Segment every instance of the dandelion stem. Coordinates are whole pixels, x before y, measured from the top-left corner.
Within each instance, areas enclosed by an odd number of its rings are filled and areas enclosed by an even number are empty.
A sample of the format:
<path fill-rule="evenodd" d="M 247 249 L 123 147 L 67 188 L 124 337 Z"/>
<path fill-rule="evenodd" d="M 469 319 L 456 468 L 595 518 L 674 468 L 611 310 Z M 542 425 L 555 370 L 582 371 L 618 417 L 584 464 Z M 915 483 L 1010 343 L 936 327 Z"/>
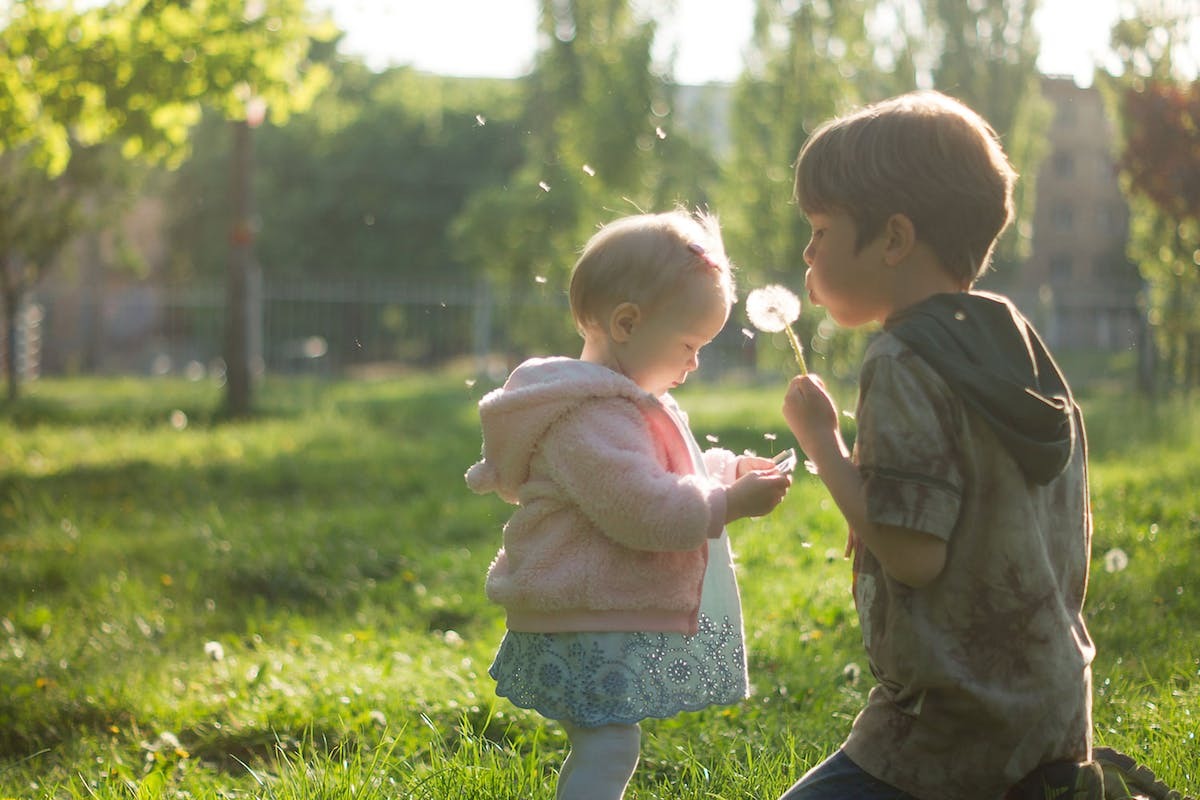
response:
<path fill-rule="evenodd" d="M 801 375 L 806 375 L 808 372 L 803 355 L 801 346 L 790 325 L 786 325 L 784 329 L 794 354 Z"/>

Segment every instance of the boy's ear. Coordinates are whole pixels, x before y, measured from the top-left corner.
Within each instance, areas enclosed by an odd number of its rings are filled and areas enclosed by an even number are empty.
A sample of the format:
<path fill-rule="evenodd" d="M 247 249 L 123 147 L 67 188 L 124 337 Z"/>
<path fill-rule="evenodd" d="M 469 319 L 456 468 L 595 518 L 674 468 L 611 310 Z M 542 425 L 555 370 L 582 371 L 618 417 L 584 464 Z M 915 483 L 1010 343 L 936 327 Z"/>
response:
<path fill-rule="evenodd" d="M 609 319 L 609 334 L 614 341 L 621 342 L 627 341 L 633 332 L 641 318 L 641 310 L 637 304 L 630 302 L 625 302 L 618 305 L 612 312 Z"/>
<path fill-rule="evenodd" d="M 884 256 L 886 263 L 890 266 L 894 266 L 905 260 L 917 244 L 915 228 L 910 218 L 904 214 L 897 213 L 890 216 L 884 226 L 885 247 Z"/>

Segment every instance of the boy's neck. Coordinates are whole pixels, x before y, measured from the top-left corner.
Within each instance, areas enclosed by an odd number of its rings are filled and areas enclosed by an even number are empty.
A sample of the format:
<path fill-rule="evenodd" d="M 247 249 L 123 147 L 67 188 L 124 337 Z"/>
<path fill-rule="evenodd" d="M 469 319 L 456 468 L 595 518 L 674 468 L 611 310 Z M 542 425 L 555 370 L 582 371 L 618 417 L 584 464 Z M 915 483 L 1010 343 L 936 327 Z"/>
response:
<path fill-rule="evenodd" d="M 888 317 L 913 306 L 937 294 L 967 292 L 970 288 L 943 266 L 928 249 L 922 247 L 913 253 L 911 257 L 896 268 L 891 295 L 891 307 L 887 315 Z"/>

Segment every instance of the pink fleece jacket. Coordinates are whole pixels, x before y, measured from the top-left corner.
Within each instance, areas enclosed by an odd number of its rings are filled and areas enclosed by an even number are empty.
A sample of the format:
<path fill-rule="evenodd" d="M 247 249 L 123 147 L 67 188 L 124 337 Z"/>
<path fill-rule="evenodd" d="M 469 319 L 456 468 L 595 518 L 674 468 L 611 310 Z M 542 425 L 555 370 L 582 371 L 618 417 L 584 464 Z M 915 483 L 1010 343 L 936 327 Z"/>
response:
<path fill-rule="evenodd" d="M 722 534 L 726 509 L 725 485 L 736 471 L 736 457 L 727 450 L 712 449 L 703 456 L 715 480 L 698 475 L 685 438 L 663 404 L 673 400 L 654 398 L 625 377 L 605 367 L 568 358 L 530 359 L 514 370 L 504 386 L 487 394 L 479 404 L 483 436 L 483 458 L 466 473 L 467 484 L 478 494 L 493 492 L 518 507 L 503 529 L 503 545 L 488 571 L 486 595 L 506 609 L 509 630 L 530 632 L 605 631 L 656 631 L 695 633 L 709 540 Z"/>

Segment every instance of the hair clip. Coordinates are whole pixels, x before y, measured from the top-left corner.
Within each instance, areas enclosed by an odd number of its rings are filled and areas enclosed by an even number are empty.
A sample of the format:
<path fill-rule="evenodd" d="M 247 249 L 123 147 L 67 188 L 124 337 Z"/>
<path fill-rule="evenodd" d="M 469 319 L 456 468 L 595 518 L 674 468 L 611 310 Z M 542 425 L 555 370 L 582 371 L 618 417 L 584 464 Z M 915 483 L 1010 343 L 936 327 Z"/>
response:
<path fill-rule="evenodd" d="M 703 246 L 694 242 L 687 243 L 687 249 L 701 259 L 707 266 L 716 271 L 721 272 L 721 266 L 708 254 Z"/>

